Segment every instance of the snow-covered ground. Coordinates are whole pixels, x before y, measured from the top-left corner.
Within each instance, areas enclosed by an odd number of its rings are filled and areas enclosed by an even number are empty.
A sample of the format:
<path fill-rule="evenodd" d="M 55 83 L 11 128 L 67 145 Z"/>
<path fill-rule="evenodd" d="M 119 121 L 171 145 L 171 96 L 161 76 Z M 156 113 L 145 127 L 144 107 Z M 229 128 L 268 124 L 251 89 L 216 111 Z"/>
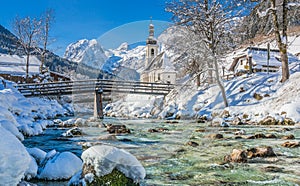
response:
<path fill-rule="evenodd" d="M 3 54 L 0 53 L 0 73 L 4 74 L 17 75 L 25 75 L 26 73 L 26 56 L 23 56 L 21 57 L 17 55 L 13 55 Z M 39 74 L 40 72 L 40 67 L 41 63 L 37 58 L 36 56 L 30 56 L 29 71 L 29 73 L 30 75 L 35 74 Z"/>
<path fill-rule="evenodd" d="M 47 153 L 37 148 L 30 149 L 26 149 L 21 142 L 24 140 L 24 136 L 29 136 L 41 134 L 46 127 L 55 123 L 47 119 L 52 119 L 58 116 L 62 116 L 72 111 L 72 107 L 67 103 L 63 106 L 55 100 L 36 98 L 26 98 L 22 95 L 13 87 L 13 83 L 0 78 L 0 144 L 1 153 L 0 158 L 0 185 L 16 185 L 20 182 L 22 178 L 30 179 L 37 176 L 42 179 L 64 179 L 69 178 L 76 172 L 81 169 L 82 163 L 80 159 L 70 152 L 65 152 L 59 153 L 54 150 Z"/>
<path fill-rule="evenodd" d="M 218 86 L 214 85 L 197 90 L 193 83 L 177 87 L 177 91 L 166 97 L 165 102 L 161 97 L 128 95 L 122 99 L 106 106 L 105 113 L 110 116 L 141 117 L 181 118 L 193 118 L 200 117 L 204 115 L 209 116 L 221 114 L 225 109 L 229 111 L 230 115 L 241 116 L 246 115 L 253 121 L 259 121 L 269 115 L 278 118 L 288 117 L 300 123 L 300 90 L 299 86 L 300 70 L 300 61 L 290 64 L 291 77 L 286 83 L 280 83 L 281 76 L 281 72 L 266 74 L 268 73 L 257 73 L 250 75 L 246 75 L 224 82 L 227 97 L 230 106 L 227 108 L 224 107 L 222 96 Z M 254 98 L 254 94 L 262 96 L 261 100 Z"/>

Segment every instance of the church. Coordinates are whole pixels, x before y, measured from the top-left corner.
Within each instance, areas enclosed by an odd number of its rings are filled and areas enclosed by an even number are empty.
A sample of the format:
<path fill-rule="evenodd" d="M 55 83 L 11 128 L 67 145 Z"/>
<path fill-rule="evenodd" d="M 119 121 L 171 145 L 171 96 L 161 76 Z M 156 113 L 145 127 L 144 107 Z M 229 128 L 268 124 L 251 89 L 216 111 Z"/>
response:
<path fill-rule="evenodd" d="M 166 53 L 163 51 L 159 51 L 159 46 L 156 39 L 154 37 L 154 25 L 151 23 L 149 26 L 149 36 L 146 41 L 146 53 L 144 70 L 141 74 L 140 79 L 143 82 L 153 82 L 166 83 L 175 84 L 176 80 L 176 72 L 174 67 Z"/>

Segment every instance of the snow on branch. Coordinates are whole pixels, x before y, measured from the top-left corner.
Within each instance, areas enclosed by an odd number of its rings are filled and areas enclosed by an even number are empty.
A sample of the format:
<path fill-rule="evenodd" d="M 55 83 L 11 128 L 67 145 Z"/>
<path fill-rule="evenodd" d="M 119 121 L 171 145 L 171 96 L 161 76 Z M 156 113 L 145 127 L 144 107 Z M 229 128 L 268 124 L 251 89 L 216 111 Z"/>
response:
<path fill-rule="evenodd" d="M 260 12 L 258 9 L 257 12 L 258 16 L 261 18 L 266 16 L 270 13 L 268 12 L 275 11 L 277 10 L 273 8 L 269 8 L 265 10 L 266 11 Z"/>

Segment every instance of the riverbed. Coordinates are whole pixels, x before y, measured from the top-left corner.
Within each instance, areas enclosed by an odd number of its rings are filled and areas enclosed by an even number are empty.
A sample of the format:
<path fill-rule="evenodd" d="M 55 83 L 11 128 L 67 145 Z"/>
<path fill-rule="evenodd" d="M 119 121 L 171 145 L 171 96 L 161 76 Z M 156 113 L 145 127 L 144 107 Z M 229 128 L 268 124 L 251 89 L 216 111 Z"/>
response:
<path fill-rule="evenodd" d="M 60 135 L 68 129 L 64 128 L 48 128 L 43 135 L 28 138 L 24 141 L 24 145 L 28 147 L 37 147 L 47 152 L 53 149 L 60 151 L 71 151 L 80 157 L 83 148 L 93 145 L 100 144 L 105 144 L 125 149 L 137 157 L 146 169 L 147 176 L 142 185 L 295 185 L 300 184 L 300 147 L 296 148 L 290 148 L 282 147 L 281 144 L 287 141 L 300 141 L 300 128 L 298 125 L 294 126 L 262 126 L 244 125 L 224 127 L 213 127 L 209 122 L 203 123 L 199 123 L 195 120 L 181 120 L 177 121 L 144 119 L 123 119 L 105 118 L 102 122 L 90 123 L 85 127 L 80 127 L 83 131 L 84 135 L 79 137 L 69 138 L 63 137 Z M 276 154 L 274 157 L 252 159 L 246 163 L 228 163 L 224 162 L 224 157 L 232 152 L 233 149 L 247 149 L 260 146 L 271 146 Z M 109 134 L 103 124 L 124 124 L 131 130 L 130 134 L 117 135 L 117 140 L 99 140 L 99 137 Z M 260 133 L 267 134 L 274 134 L 277 138 L 246 139 L 237 137 L 238 131 L 242 131 L 244 136 L 248 136 Z M 206 137 L 211 134 L 222 134 L 224 138 L 218 139 Z M 295 135 L 295 139 L 291 140 L 284 140 L 280 137 L 291 134 Z M 55 185 L 55 182 L 44 182 L 39 185 Z M 67 182 L 60 182 L 56 185 L 62 185 L 67 184 Z"/>

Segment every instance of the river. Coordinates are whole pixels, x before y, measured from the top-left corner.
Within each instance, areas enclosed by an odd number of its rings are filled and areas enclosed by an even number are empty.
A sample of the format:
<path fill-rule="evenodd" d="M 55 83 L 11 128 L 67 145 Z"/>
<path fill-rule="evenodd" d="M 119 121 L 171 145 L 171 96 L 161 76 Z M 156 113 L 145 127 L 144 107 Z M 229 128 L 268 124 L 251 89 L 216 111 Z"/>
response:
<path fill-rule="evenodd" d="M 37 147 L 47 152 L 53 149 L 60 151 L 71 151 L 80 157 L 82 150 L 82 145 L 86 146 L 98 144 L 106 144 L 125 149 L 137 157 L 146 169 L 147 176 L 142 185 L 295 185 L 300 184 L 300 148 L 287 148 L 280 145 L 288 140 L 281 139 L 282 136 L 292 134 L 296 137 L 295 141 L 300 141 L 300 128 L 293 126 L 255 126 L 247 125 L 231 126 L 226 128 L 210 126 L 210 123 L 199 123 L 194 120 L 184 120 L 174 121 L 143 119 L 120 119 L 106 118 L 103 122 L 107 124 L 124 124 L 131 130 L 131 134 L 118 135 L 116 140 L 100 140 L 97 138 L 108 134 L 106 128 L 102 127 L 101 123 L 91 123 L 86 127 L 82 127 L 84 135 L 79 137 L 71 138 L 60 137 L 67 129 L 57 128 L 48 128 L 43 135 L 26 138 L 23 144 L 28 147 Z M 224 163 L 224 156 L 230 154 L 233 149 L 246 149 L 266 145 L 271 146 L 276 154 L 276 157 L 264 158 L 257 158 L 246 163 Z M 275 134 L 278 138 L 270 139 L 252 139 L 236 138 L 236 131 L 243 131 L 247 135 L 253 135 L 259 133 L 270 134 Z M 38 182 L 39 185 L 66 185 L 68 182 Z M 216 133 L 222 134 L 225 137 L 221 139 L 214 139 L 208 138 L 205 136 Z M 158 132 L 150 132 L 149 129 L 156 129 L 161 130 Z M 188 144 L 191 140 L 195 143 L 194 147 Z"/>

